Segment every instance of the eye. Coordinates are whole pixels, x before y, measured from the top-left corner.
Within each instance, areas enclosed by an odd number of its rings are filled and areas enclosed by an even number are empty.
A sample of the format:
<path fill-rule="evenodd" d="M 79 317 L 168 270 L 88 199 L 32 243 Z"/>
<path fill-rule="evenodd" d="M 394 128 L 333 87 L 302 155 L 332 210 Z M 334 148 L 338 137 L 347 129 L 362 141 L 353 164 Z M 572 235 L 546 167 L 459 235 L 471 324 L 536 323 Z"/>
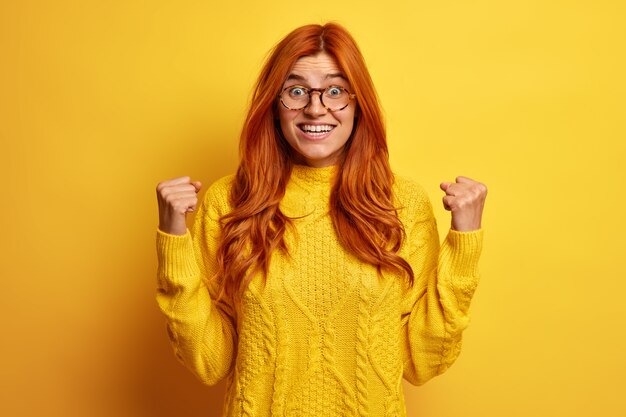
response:
<path fill-rule="evenodd" d="M 333 86 L 331 87 L 330 87 L 326 90 L 326 94 L 327 96 L 335 98 L 341 96 L 343 92 L 343 89 L 339 87 Z"/>
<path fill-rule="evenodd" d="M 289 88 L 289 95 L 293 97 L 301 97 L 306 96 L 307 92 L 307 90 L 303 87 L 299 86 L 296 86 Z"/>

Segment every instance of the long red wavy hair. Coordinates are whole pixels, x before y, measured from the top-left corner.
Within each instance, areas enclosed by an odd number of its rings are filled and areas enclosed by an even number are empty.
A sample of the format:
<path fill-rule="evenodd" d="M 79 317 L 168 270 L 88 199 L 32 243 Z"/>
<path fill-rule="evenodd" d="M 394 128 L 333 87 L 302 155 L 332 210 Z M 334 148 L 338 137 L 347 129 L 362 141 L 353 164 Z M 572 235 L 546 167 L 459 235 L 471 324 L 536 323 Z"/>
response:
<path fill-rule="evenodd" d="M 331 194 L 330 215 L 340 243 L 362 261 L 376 266 L 379 272 L 388 269 L 406 273 L 412 286 L 414 275 L 409 264 L 397 253 L 406 234 L 393 203 L 392 187 L 394 179 L 388 160 L 385 126 L 374 86 L 361 53 L 355 41 L 345 28 L 335 23 L 323 25 L 308 25 L 295 29 L 274 47 L 261 72 L 253 92 L 251 103 L 240 137 L 240 163 L 231 189 L 230 202 L 233 210 L 222 218 L 223 232 L 217 253 L 218 273 L 222 288 L 220 299 L 225 296 L 239 305 L 242 293 L 256 272 L 261 271 L 266 278 L 272 254 L 277 250 L 288 252 L 283 238 L 290 221 L 279 208 L 293 166 L 293 151 L 281 134 L 277 118 L 277 97 L 292 67 L 299 58 L 314 55 L 323 51 L 334 57 L 346 76 L 357 98 L 357 116 L 352 134 L 345 146 Z"/>

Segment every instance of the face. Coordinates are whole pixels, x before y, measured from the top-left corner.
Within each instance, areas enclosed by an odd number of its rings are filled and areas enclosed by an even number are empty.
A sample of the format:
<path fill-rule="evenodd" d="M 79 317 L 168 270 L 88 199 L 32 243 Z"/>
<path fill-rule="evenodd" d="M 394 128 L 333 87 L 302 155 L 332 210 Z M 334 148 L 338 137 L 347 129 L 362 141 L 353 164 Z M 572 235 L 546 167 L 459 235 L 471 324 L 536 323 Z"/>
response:
<path fill-rule="evenodd" d="M 343 151 L 344 147 L 352 132 L 354 125 L 356 103 L 355 99 L 351 100 L 346 108 L 331 112 L 322 105 L 319 94 L 311 91 L 309 104 L 302 110 L 291 110 L 284 107 L 282 103 L 278 102 L 278 109 L 280 124 L 284 137 L 295 152 L 298 163 L 314 167 L 324 167 L 336 164 Z M 298 85 L 310 88 L 319 88 L 323 89 L 330 86 L 339 86 L 345 88 L 352 93 L 351 87 L 333 57 L 324 52 L 311 56 L 302 57 L 293 66 L 282 88 Z M 313 132 L 318 129 L 322 132 Z"/>

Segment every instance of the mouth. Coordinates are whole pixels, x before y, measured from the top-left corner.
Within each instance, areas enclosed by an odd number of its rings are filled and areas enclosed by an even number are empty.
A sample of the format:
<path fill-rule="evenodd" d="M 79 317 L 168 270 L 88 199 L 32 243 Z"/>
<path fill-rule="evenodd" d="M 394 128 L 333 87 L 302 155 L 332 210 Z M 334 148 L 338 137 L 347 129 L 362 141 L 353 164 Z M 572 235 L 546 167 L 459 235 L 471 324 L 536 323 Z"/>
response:
<path fill-rule="evenodd" d="M 297 126 L 300 130 L 300 131 L 304 133 L 306 137 L 313 139 L 321 139 L 327 137 L 332 131 L 336 127 L 335 125 L 325 124 L 320 125 L 304 124 L 304 123 Z"/>

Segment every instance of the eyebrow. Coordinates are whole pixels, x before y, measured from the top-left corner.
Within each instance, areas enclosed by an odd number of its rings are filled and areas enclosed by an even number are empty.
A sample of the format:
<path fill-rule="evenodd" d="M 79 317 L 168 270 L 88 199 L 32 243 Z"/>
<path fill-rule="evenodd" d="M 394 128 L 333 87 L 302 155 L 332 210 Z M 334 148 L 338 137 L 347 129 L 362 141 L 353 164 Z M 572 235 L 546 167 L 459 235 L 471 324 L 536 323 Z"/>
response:
<path fill-rule="evenodd" d="M 330 73 L 326 75 L 324 79 L 339 78 L 344 79 L 342 80 L 347 81 L 346 77 L 341 73 Z M 306 83 L 306 78 L 302 76 L 297 74 L 292 73 L 287 77 L 287 81 L 292 80 L 305 81 Z"/>

